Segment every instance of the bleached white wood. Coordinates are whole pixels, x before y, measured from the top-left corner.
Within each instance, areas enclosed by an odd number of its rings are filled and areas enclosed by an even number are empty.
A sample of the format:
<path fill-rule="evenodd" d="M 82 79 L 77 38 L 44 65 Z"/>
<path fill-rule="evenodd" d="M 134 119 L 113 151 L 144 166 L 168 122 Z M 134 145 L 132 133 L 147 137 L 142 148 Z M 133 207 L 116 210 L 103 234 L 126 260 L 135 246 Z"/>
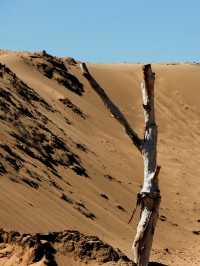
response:
<path fill-rule="evenodd" d="M 144 80 L 141 84 L 142 98 L 143 102 L 145 126 L 144 138 L 142 141 L 129 125 L 126 119 L 117 107 L 109 98 L 103 89 L 91 75 L 85 63 L 81 63 L 80 68 L 83 75 L 88 81 L 93 89 L 96 91 L 112 114 L 124 127 L 127 133 L 137 148 L 142 154 L 144 162 L 144 181 L 143 186 L 138 196 L 138 202 L 141 208 L 141 213 L 140 220 L 137 227 L 137 232 L 133 243 L 133 247 L 134 260 L 138 266 L 146 266 L 148 265 L 155 228 L 158 217 L 158 214 L 160 202 L 160 194 L 158 182 L 158 176 L 160 168 L 157 164 L 156 158 L 157 156 L 157 126 L 155 121 L 154 102 L 154 87 L 155 75 L 151 69 L 151 65 L 145 65 L 143 69 L 144 76 Z M 130 222 L 133 216 L 132 216 L 129 222 Z"/>
<path fill-rule="evenodd" d="M 139 223 L 137 227 L 137 232 L 133 244 L 133 249 L 134 259 L 135 263 L 139 266 L 146 266 L 148 265 L 151 249 L 155 228 L 159 213 L 160 198 L 160 194 L 158 182 L 158 176 L 160 168 L 157 164 L 157 126 L 155 121 L 154 102 L 154 87 L 155 75 L 151 69 L 151 65 L 145 65 L 143 69 L 144 76 L 144 80 L 141 85 L 144 112 L 145 126 L 144 138 L 142 146 L 142 152 L 144 163 L 144 181 L 143 186 L 139 195 L 140 197 L 141 214 Z"/>

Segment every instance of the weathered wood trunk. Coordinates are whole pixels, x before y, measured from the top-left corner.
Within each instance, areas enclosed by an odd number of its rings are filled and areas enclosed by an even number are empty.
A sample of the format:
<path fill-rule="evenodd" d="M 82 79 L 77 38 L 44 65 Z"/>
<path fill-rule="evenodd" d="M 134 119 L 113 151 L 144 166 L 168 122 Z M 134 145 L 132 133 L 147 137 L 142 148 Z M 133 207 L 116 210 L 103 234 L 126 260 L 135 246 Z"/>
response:
<path fill-rule="evenodd" d="M 137 265 L 142 266 L 147 266 L 149 260 L 153 237 L 156 224 L 158 218 L 158 214 L 160 202 L 160 194 L 158 182 L 158 176 L 160 169 L 156 160 L 157 154 L 156 150 L 157 146 L 157 126 L 155 121 L 154 102 L 154 87 L 155 75 L 151 69 L 151 65 L 145 65 L 143 69 L 144 76 L 144 80 L 141 85 L 145 123 L 144 139 L 140 139 L 133 129 L 130 126 L 125 117 L 113 102 L 109 98 L 103 89 L 91 75 L 85 63 L 81 63 L 80 66 L 83 76 L 87 79 L 91 86 L 98 94 L 101 98 L 106 106 L 117 120 L 124 126 L 126 132 L 138 150 L 142 153 L 144 161 L 144 183 L 142 189 L 138 195 L 137 203 L 139 203 L 141 207 L 141 215 L 133 245 L 134 259 Z M 130 222 L 133 216 L 132 216 L 129 222 Z"/>
<path fill-rule="evenodd" d="M 144 79 L 141 85 L 144 112 L 145 124 L 144 140 L 141 149 L 144 161 L 144 182 L 141 191 L 138 195 L 141 208 L 141 214 L 139 223 L 137 227 L 137 232 L 134 240 L 133 247 L 134 257 L 135 263 L 139 266 L 146 266 L 148 265 L 151 249 L 156 223 L 158 218 L 159 210 L 160 198 L 160 194 L 158 182 L 158 176 L 160 168 L 157 164 L 157 159 L 156 161 L 157 153 L 157 126 L 155 121 L 154 102 L 154 87 L 155 75 L 151 69 L 151 65 L 146 65 L 143 67 Z"/>

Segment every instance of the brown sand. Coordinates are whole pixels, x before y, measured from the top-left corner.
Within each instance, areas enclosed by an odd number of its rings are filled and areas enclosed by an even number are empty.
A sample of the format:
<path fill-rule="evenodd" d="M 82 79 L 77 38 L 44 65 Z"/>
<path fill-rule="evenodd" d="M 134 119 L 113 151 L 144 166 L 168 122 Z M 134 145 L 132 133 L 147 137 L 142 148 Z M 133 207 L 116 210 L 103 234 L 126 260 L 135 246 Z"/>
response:
<path fill-rule="evenodd" d="M 18 78 L 4 70 L 0 80 L 0 88 L 10 92 L 13 103 L 0 110 L 0 150 L 1 162 L 4 168 L 1 172 L 0 185 L 0 227 L 6 230 L 14 230 L 30 233 L 57 231 L 72 229 L 88 234 L 96 235 L 116 248 L 120 248 L 127 256 L 131 257 L 131 247 L 135 232 L 139 214 L 136 215 L 131 225 L 127 224 L 135 204 L 136 194 L 140 189 L 143 177 L 143 160 L 122 127 L 106 108 L 100 98 L 89 85 L 87 81 L 81 74 L 79 65 L 69 60 L 65 60 L 69 76 L 65 76 L 61 65 L 56 65 L 58 62 L 42 53 L 33 56 L 31 53 L 16 53 L 6 52 L 0 54 L 0 62 L 8 67 Z M 155 235 L 151 260 L 168 265 L 200 265 L 200 237 L 197 233 L 200 229 L 200 169 L 199 165 L 200 159 L 200 119 L 199 102 L 200 66 L 192 64 L 162 65 L 151 66 L 156 73 L 156 113 L 159 129 L 158 162 L 162 167 L 160 174 L 160 182 L 162 197 L 160 216 Z M 112 64 L 108 65 L 88 64 L 92 74 L 114 103 L 119 107 L 135 131 L 142 137 L 144 124 L 141 105 L 140 84 L 142 77 L 142 64 Z M 65 80 L 69 80 L 76 85 L 69 90 Z M 10 102 L 10 98 L 4 94 L 1 102 Z M 73 74 L 82 83 L 83 87 L 71 77 Z M 16 85 L 23 88 L 23 92 L 15 90 Z M 60 258 L 59 265 L 64 265 L 64 259 Z M 21 85 L 21 80 L 27 85 Z M 24 97 L 24 92 L 30 98 Z"/>

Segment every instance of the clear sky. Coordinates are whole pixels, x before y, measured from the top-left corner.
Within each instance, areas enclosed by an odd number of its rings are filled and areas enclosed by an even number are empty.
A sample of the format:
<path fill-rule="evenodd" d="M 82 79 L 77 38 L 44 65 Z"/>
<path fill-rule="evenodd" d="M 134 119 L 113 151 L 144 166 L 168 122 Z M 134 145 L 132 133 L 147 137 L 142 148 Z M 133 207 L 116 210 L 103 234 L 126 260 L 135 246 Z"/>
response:
<path fill-rule="evenodd" d="M 200 57 L 200 0 L 92 0 L 0 0 L 0 48 L 4 49 L 21 50 L 47 50 L 47 52 L 60 56 L 71 56 L 81 60 L 97 62 L 133 62 L 178 61 L 199 61 Z"/>

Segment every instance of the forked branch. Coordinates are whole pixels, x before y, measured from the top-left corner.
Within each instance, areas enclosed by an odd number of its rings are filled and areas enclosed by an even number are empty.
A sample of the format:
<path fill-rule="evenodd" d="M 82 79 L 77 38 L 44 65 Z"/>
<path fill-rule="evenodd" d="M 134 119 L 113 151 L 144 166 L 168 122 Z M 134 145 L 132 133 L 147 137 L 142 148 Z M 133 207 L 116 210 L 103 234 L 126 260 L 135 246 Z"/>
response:
<path fill-rule="evenodd" d="M 142 152 L 144 163 L 144 181 L 143 186 L 139 195 L 140 199 L 141 215 L 133 245 L 134 258 L 135 262 L 138 266 L 146 266 L 148 265 L 154 233 L 159 211 L 160 199 L 161 199 L 158 181 L 158 177 L 160 169 L 160 166 L 157 166 L 157 127 L 155 119 L 154 104 L 154 89 L 155 73 L 153 73 L 151 69 L 151 65 L 145 65 L 143 68 L 144 80 L 141 85 L 143 104 L 145 124 L 144 140 L 142 147 Z"/>
<path fill-rule="evenodd" d="M 141 215 L 133 245 L 134 258 L 135 262 L 138 266 L 146 266 L 148 265 L 155 228 L 158 216 L 160 201 L 160 193 L 158 181 L 158 177 L 161 166 L 157 166 L 157 126 L 155 121 L 154 100 L 154 87 L 155 75 L 151 69 L 151 65 L 145 65 L 143 68 L 144 80 L 141 85 L 142 95 L 144 113 L 145 127 L 144 138 L 142 141 L 133 130 L 124 116 L 117 106 L 111 101 L 103 89 L 91 75 L 85 63 L 81 63 L 80 67 L 83 74 L 93 88 L 101 98 L 106 106 L 117 120 L 123 125 L 127 133 L 135 145 L 142 154 L 144 162 L 144 181 L 143 186 L 138 196 L 137 204 L 141 206 Z M 130 220 L 131 222 L 132 216 Z"/>

